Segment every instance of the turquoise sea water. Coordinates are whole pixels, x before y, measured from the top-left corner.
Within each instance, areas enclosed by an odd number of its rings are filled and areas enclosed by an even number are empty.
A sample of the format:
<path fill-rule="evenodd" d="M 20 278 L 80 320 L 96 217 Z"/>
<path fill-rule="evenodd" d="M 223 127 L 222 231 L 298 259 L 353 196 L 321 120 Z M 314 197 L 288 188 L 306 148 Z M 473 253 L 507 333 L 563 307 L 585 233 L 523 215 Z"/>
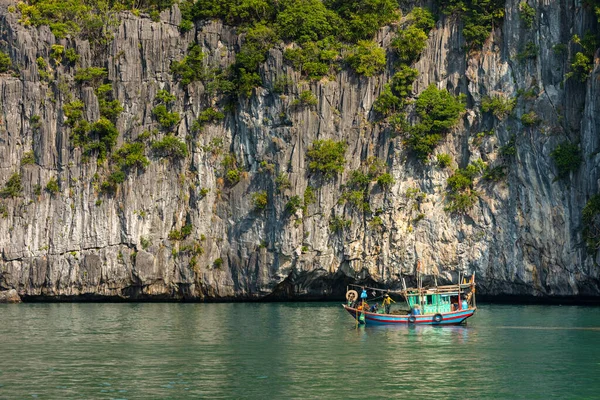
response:
<path fill-rule="evenodd" d="M 287 399 L 472 398 L 533 399 L 598 398 L 600 394 L 600 308 L 586 307 L 482 305 L 466 327 L 355 327 L 353 320 L 337 303 L 293 303 L 237 304 L 25 304 L 0 306 L 0 399 L 168 399 L 194 398 L 255 399 Z"/>

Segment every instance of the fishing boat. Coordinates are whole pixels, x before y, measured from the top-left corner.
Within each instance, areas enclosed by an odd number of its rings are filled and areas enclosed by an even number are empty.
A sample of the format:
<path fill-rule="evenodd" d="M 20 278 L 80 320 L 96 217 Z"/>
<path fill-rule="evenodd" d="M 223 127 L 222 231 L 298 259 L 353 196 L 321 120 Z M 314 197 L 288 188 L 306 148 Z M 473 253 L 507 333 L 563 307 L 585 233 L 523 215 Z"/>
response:
<path fill-rule="evenodd" d="M 346 294 L 347 304 L 343 304 L 344 309 L 350 313 L 357 323 L 370 325 L 393 324 L 420 325 L 457 325 L 465 323 L 468 318 L 474 315 L 476 310 L 475 291 L 475 274 L 468 279 L 464 279 L 462 283 L 451 285 L 427 287 L 422 287 L 420 283 L 417 288 L 407 288 L 403 279 L 403 290 L 397 291 L 391 291 L 354 285 L 349 285 L 363 290 L 359 299 L 358 291 L 349 288 Z M 388 294 L 397 294 L 404 297 L 408 309 L 391 311 L 389 306 L 379 310 L 374 306 L 369 306 L 368 291 L 371 291 L 372 301 L 382 298 Z M 382 292 L 386 294 L 378 296 Z M 389 308 L 387 314 L 385 309 Z"/>

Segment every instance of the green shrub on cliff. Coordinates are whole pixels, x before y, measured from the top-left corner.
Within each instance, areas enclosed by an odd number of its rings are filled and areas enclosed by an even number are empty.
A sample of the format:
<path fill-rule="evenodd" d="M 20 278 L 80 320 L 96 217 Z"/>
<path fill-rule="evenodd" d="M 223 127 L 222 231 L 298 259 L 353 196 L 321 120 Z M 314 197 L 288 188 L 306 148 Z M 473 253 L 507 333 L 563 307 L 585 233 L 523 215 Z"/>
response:
<path fill-rule="evenodd" d="M 85 104 L 80 100 L 75 100 L 68 103 L 63 104 L 63 113 L 67 118 L 65 122 L 68 127 L 74 127 L 78 122 L 82 120 L 83 116 L 83 112 Z"/>
<path fill-rule="evenodd" d="M 406 103 L 405 99 L 412 94 L 412 86 L 414 81 L 418 75 L 418 71 L 405 65 L 403 65 L 394 75 L 390 83 L 385 85 L 383 90 L 378 98 L 374 103 L 373 108 L 376 112 L 385 117 L 392 115 L 403 108 Z"/>
<path fill-rule="evenodd" d="M 519 7 L 520 17 L 524 24 L 527 29 L 528 29 L 532 28 L 536 15 L 536 11 L 535 9 L 525 2 L 520 2 Z"/>
<path fill-rule="evenodd" d="M 132 143 L 125 143 L 118 149 L 117 149 L 112 157 L 113 162 L 121 169 L 128 169 L 137 168 L 143 170 L 150 164 L 150 162 L 145 155 L 145 145 L 141 142 L 134 142 Z"/>
<path fill-rule="evenodd" d="M 4 73 L 10 70 L 12 66 L 12 62 L 9 55 L 2 51 L 0 51 L 0 73 Z"/>
<path fill-rule="evenodd" d="M 472 163 L 463 169 L 456 170 L 453 175 L 448 178 L 447 182 L 449 190 L 447 197 L 448 204 L 445 208 L 446 211 L 456 213 L 464 213 L 471 209 L 479 198 L 476 192 L 473 188 L 474 182 L 474 178 L 480 174 L 485 168 L 485 164 L 479 160 L 479 162 Z"/>
<path fill-rule="evenodd" d="M 583 236 L 589 252 L 595 253 L 600 247 L 600 194 L 596 194 L 589 199 L 582 211 L 583 232 Z"/>
<path fill-rule="evenodd" d="M 386 65 L 386 61 L 385 52 L 378 44 L 373 41 L 368 41 L 365 40 L 357 42 L 359 43 L 351 49 L 346 59 L 350 67 L 358 74 L 369 77 L 380 73 Z"/>
<path fill-rule="evenodd" d="M 123 107 L 118 100 L 113 98 L 113 92 L 111 84 L 104 84 L 99 86 L 96 90 L 97 98 L 98 99 L 100 115 L 106 118 L 115 123 L 118 117 L 123 110 Z"/>
<path fill-rule="evenodd" d="M 419 158 L 426 159 L 433 151 L 442 138 L 447 133 L 457 124 L 464 109 L 463 96 L 454 97 L 447 91 L 443 89 L 439 90 L 432 84 L 426 90 L 421 93 L 416 102 L 415 112 L 419 118 L 418 123 L 409 128 L 409 132 L 407 143 L 412 150 L 416 153 Z"/>
<path fill-rule="evenodd" d="M 292 64 L 294 68 L 301 72 L 303 76 L 305 76 L 312 80 L 317 80 L 330 73 L 338 67 L 337 61 L 339 58 L 339 52 L 342 44 L 332 37 L 326 39 L 314 42 L 307 42 L 298 47 L 286 49 L 284 53 L 284 59 Z"/>
<path fill-rule="evenodd" d="M 52 195 L 58 194 L 60 190 L 59 186 L 58 181 L 55 177 L 52 177 L 47 183 L 45 188 L 47 192 L 48 192 Z"/>
<path fill-rule="evenodd" d="M 21 175 L 17 172 L 12 175 L 11 176 L 0 191 L 0 197 L 4 198 L 13 197 L 17 197 L 21 195 L 22 191 Z"/>
<path fill-rule="evenodd" d="M 558 170 L 558 178 L 561 179 L 566 178 L 572 172 L 576 172 L 582 161 L 581 155 L 578 145 L 567 142 L 563 142 L 556 147 L 550 154 Z"/>
<path fill-rule="evenodd" d="M 327 140 L 315 140 L 307 152 L 308 166 L 310 171 L 322 173 L 327 178 L 331 178 L 337 174 L 343 172 L 345 163 L 345 152 L 348 145 L 344 142 L 337 142 L 329 139 Z"/>
<path fill-rule="evenodd" d="M 167 108 L 164 104 L 160 104 L 152 109 L 152 114 L 159 123 L 162 129 L 166 130 L 170 129 L 178 123 L 180 119 L 179 113 L 175 112 L 169 112 Z"/>
<path fill-rule="evenodd" d="M 108 74 L 106 69 L 101 67 L 90 67 L 77 70 L 74 76 L 75 81 L 79 83 L 88 83 L 94 86 L 98 86 L 101 82 Z"/>
<path fill-rule="evenodd" d="M 397 19 L 399 15 L 399 9 L 397 0 L 325 0 L 324 3 L 328 8 L 336 12 L 343 22 L 340 26 L 340 36 L 345 40 L 355 43 L 360 40 L 370 39 L 376 34 L 380 27 L 388 24 Z"/>
<path fill-rule="evenodd" d="M 266 191 L 260 191 L 252 194 L 252 203 L 255 209 L 259 211 L 263 210 L 267 207 L 268 203 L 268 196 Z"/>
<path fill-rule="evenodd" d="M 516 99 L 508 99 L 501 96 L 487 96 L 482 98 L 481 107 L 483 112 L 491 112 L 499 119 L 503 119 L 507 116 L 511 114 L 513 110 L 516 105 Z"/>
<path fill-rule="evenodd" d="M 112 122 L 106 118 L 102 117 L 99 120 L 90 125 L 87 139 L 85 139 L 85 153 L 89 155 L 94 151 L 98 151 L 98 160 L 100 161 L 105 160 L 107 155 L 115 144 L 119 134 L 116 128 Z"/>
<path fill-rule="evenodd" d="M 339 33 L 339 29 L 343 26 L 343 22 L 338 14 L 326 7 L 321 0 L 305 0 L 301 1 L 289 1 L 282 11 L 278 13 L 275 21 L 278 33 L 282 39 L 302 43 L 321 40 L 331 35 L 335 36 Z"/>
<path fill-rule="evenodd" d="M 183 85 L 187 85 L 193 82 L 202 80 L 205 73 L 203 62 L 204 55 L 199 45 L 195 44 L 191 44 L 188 48 L 187 54 L 182 61 L 173 61 L 170 67 L 171 72 Z"/>
<path fill-rule="evenodd" d="M 480 48 L 485 42 L 494 28 L 499 27 L 504 19 L 505 11 L 505 0 L 436 0 L 445 14 L 454 14 L 460 17 L 463 21 L 463 28 L 462 32 L 467 44 L 471 48 Z"/>
<path fill-rule="evenodd" d="M 309 90 L 300 93 L 299 97 L 292 102 L 292 106 L 308 106 L 308 107 L 317 105 L 318 104 L 318 100 L 316 96 Z"/>
<path fill-rule="evenodd" d="M 188 153 L 187 147 L 186 143 L 180 140 L 176 137 L 171 135 L 167 135 L 160 140 L 152 142 L 151 146 L 152 150 L 158 154 L 159 156 L 166 157 L 173 159 L 178 159 L 186 157 Z"/>

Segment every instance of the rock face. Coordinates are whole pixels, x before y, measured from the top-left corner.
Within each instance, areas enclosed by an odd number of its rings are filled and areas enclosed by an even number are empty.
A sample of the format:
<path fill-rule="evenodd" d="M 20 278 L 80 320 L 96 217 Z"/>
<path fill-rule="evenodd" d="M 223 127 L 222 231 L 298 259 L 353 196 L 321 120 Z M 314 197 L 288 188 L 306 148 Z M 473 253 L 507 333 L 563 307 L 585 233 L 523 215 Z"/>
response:
<path fill-rule="evenodd" d="M 20 303 L 21 301 L 20 297 L 15 289 L 10 289 L 12 290 L 4 291 L 0 291 L 0 304 L 5 303 Z"/>
<path fill-rule="evenodd" d="M 590 78 L 585 83 L 564 79 L 569 67 L 566 56 L 552 49 L 596 25 L 577 0 L 534 1 L 539 16 L 533 29 L 524 31 L 517 11 L 520 0 L 506 0 L 506 17 L 481 51 L 466 54 L 458 20 L 443 17 L 429 36 L 428 45 L 415 67 L 420 73 L 414 87 L 417 94 L 432 83 L 455 94 L 467 94 L 467 109 L 460 124 L 435 151 L 452 155 L 455 169 L 480 158 L 489 165 L 501 165 L 500 148 L 514 142 L 516 154 L 506 162 L 505 178 L 497 182 L 477 179 L 478 202 L 463 216 L 445 211 L 449 169 L 418 161 L 388 127 L 373 120 L 372 105 L 392 72 L 392 61 L 385 73 L 368 79 L 342 69 L 334 79 L 307 83 L 283 58 L 284 43 L 272 49 L 260 70 L 264 85 L 247 98 L 242 96 L 223 121 L 205 126 L 201 133 L 192 132 L 192 123 L 208 103 L 207 89 L 200 81 L 183 88 L 168 71 L 172 60 L 182 60 L 190 43 L 201 45 L 207 66 L 225 68 L 233 62 L 242 40 L 235 30 L 215 21 L 196 24 L 196 29 L 182 35 L 178 30 L 179 10 L 162 13 L 160 23 L 124 13 L 104 57 L 100 59 L 87 41 L 70 39 L 57 40 L 46 27 L 22 27 L 3 5 L 0 26 L 2 44 L 21 73 L 0 75 L 0 186 L 19 171 L 23 188 L 19 196 L 0 199 L 0 290 L 16 289 L 23 299 L 123 298 L 128 299 L 223 299 L 324 297 L 344 291 L 347 282 L 360 281 L 393 287 L 413 276 L 419 259 L 426 274 L 444 282 L 475 271 L 481 294 L 493 295 L 564 296 L 599 296 L 599 267 L 583 245 L 581 212 L 590 196 L 598 193 L 600 154 L 600 82 L 597 58 Z M 158 126 L 151 113 L 157 91 L 164 88 L 177 97 L 172 108 L 181 114 L 175 135 L 187 143 L 189 154 L 184 159 L 171 161 L 146 150 L 151 162 L 145 171 L 129 174 L 113 195 L 103 194 L 98 186 L 110 169 L 72 144 L 62 105 L 74 99 L 82 99 L 88 121 L 98 120 L 99 104 L 93 88 L 73 81 L 75 70 L 91 66 L 105 66 L 116 97 L 125 108 L 116 121 L 119 134 L 117 147 Z M 370 214 L 338 201 L 352 170 L 358 169 L 370 156 L 384 161 L 395 182 L 387 191 L 372 183 L 369 189 Z M 328 181 L 308 171 L 306 151 L 316 139 L 344 140 L 347 144 L 345 172 Z M 584 160 L 578 170 L 566 179 L 559 179 L 550 154 L 561 141 L 580 143 Z M 80 56 L 78 67 L 50 64 L 51 81 L 40 79 L 36 58 L 49 59 L 52 44 L 75 48 Z M 511 117 L 501 120 L 480 111 L 482 97 L 497 94 L 512 98 L 533 88 L 533 96 L 520 96 Z M 223 157 L 233 153 L 242 172 L 240 182 L 230 186 L 224 178 Z M 292 195 L 303 197 L 308 187 L 314 188 L 315 201 L 292 215 L 285 208 Z M 294 99 L 308 89 L 319 99 L 315 106 L 294 107 Z M 519 61 L 518 55 L 530 41 L 539 47 L 538 57 Z M 524 126 L 520 117 L 533 110 L 542 120 L 537 127 Z M 264 211 L 254 208 L 253 193 L 267 192 L 268 203 Z M 387 48 L 396 28 L 382 28 L 376 40 Z M 191 234 L 180 240 L 169 240 L 169 233 L 190 224 Z M 283 76 L 293 83 L 282 95 L 270 89 Z M 349 221 L 349 226 L 335 233 L 329 225 L 333 216 Z M 59 193 L 43 190 L 51 178 L 58 178 Z M 34 151 L 35 164 L 21 163 L 25 154 Z M 287 174 L 289 186 L 275 183 L 281 174 Z"/>

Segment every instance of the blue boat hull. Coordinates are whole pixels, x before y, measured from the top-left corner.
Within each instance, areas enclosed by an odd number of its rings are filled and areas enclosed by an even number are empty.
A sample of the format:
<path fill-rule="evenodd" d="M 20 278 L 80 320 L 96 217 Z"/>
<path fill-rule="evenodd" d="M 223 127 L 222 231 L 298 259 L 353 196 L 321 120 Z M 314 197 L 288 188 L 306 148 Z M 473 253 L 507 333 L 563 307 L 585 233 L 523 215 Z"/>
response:
<path fill-rule="evenodd" d="M 381 314 L 368 312 L 364 312 L 365 322 L 368 325 L 382 325 L 395 324 L 418 325 L 457 325 L 462 323 L 476 312 L 476 308 L 470 308 L 465 310 L 460 310 L 446 313 L 423 315 L 417 315 L 413 316 L 409 315 L 401 315 Z M 356 309 L 343 305 L 343 306 L 356 320 L 357 311 Z"/>

